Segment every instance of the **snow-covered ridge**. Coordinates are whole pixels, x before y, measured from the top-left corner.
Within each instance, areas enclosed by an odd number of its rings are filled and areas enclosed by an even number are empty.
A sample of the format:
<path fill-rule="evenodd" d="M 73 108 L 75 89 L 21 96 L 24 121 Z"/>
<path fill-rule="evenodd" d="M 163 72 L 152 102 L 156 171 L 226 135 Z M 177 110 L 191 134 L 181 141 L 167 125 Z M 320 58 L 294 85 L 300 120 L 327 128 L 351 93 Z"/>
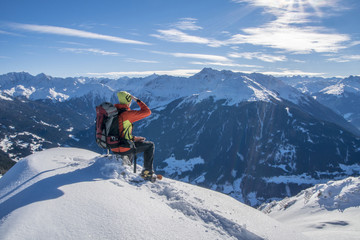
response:
<path fill-rule="evenodd" d="M 275 100 L 279 101 L 283 98 L 296 102 L 299 100 L 301 94 L 295 89 L 270 76 L 259 74 L 252 74 L 236 73 L 229 71 L 221 71 L 205 68 L 200 72 L 188 78 L 180 77 L 152 75 L 144 78 L 122 78 L 115 80 L 107 79 L 85 78 L 53 78 L 44 74 L 33 76 L 27 73 L 11 73 L 0 76 L 0 95 L 2 99 L 17 96 L 23 96 L 29 99 L 51 99 L 55 101 L 65 101 L 70 99 L 84 96 L 88 94 L 105 97 L 109 101 L 116 91 L 123 90 L 129 91 L 134 95 L 148 100 L 147 102 L 153 107 L 163 106 L 174 100 L 179 98 L 197 96 L 198 101 L 211 96 L 217 99 L 227 99 L 227 104 L 232 105 L 244 101 L 270 101 Z"/>
<path fill-rule="evenodd" d="M 304 190 L 296 196 L 285 199 L 281 201 L 275 201 L 268 204 L 263 204 L 260 209 L 281 222 L 285 222 L 300 230 L 308 236 L 312 236 L 317 239 L 358 239 L 359 234 L 360 224 L 358 220 L 360 216 L 360 177 L 350 177 L 345 179 L 336 181 L 330 181 L 327 183 L 315 185 L 314 187 Z"/>
<path fill-rule="evenodd" d="M 355 126 L 360 130 L 360 113 L 359 109 L 360 99 L 360 76 L 351 76 L 347 78 L 306 78 L 298 76 L 296 77 L 279 78 L 286 83 L 302 92 L 311 96 L 319 102 L 345 118 L 349 122 Z"/>
<path fill-rule="evenodd" d="M 23 96 L 31 100 L 44 99 L 49 99 L 60 102 L 75 98 L 84 96 L 88 94 L 92 94 L 95 96 L 112 96 L 113 90 L 100 82 L 102 81 L 98 79 L 82 78 L 55 78 L 42 74 L 34 76 L 27 73 L 9 73 L 5 75 L 0 75 L 0 96 L 5 97 L 9 97 Z"/>
<path fill-rule="evenodd" d="M 15 239 L 143 239 L 245 239 L 253 240 L 264 239 L 288 239 L 288 235 L 295 239 L 307 239 L 307 238 L 288 227 L 283 225 L 260 212 L 235 200 L 229 196 L 202 188 L 168 179 L 164 179 L 153 184 L 149 182 L 143 182 L 137 174 L 132 173 L 132 166 L 123 166 L 121 162 L 115 158 L 102 156 L 90 151 L 73 148 L 56 148 L 39 152 L 21 160 L 8 172 L 0 180 L 0 235 L 4 240 Z M 139 165 L 138 171 L 142 170 Z"/>
<path fill-rule="evenodd" d="M 337 83 L 324 88 L 325 89 L 320 90 L 321 93 L 336 95 L 340 95 L 345 93 L 345 92 L 349 93 L 353 93 L 360 94 L 360 78 L 356 79 L 355 77 L 351 77 L 353 78 L 349 78 L 342 80 Z"/>
<path fill-rule="evenodd" d="M 322 93 L 332 95 L 340 95 L 346 93 L 355 93 L 360 94 L 360 76 L 351 76 L 347 78 L 309 78 L 297 76 L 292 77 L 281 77 L 280 79 L 284 81 L 285 83 L 290 85 L 304 93 L 308 94 L 313 95 L 317 93 Z"/>

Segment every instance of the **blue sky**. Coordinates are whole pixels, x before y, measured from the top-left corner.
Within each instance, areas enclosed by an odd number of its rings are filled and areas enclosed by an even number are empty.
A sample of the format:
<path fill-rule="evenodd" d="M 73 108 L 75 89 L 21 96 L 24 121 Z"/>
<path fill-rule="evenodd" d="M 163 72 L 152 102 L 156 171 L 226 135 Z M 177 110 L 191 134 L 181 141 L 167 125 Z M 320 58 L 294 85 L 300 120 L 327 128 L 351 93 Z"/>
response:
<path fill-rule="evenodd" d="M 343 76 L 360 75 L 360 1 L 356 0 L 129 0 L 75 0 L 15 0 L 0 0 L 0 73 L 25 71 L 35 75 L 41 73 L 59 77 L 78 76 L 106 77 L 115 78 L 123 76 L 145 76 L 153 73 L 183 76 L 190 76 L 206 67 L 245 72 L 258 72 L 275 75 Z"/>

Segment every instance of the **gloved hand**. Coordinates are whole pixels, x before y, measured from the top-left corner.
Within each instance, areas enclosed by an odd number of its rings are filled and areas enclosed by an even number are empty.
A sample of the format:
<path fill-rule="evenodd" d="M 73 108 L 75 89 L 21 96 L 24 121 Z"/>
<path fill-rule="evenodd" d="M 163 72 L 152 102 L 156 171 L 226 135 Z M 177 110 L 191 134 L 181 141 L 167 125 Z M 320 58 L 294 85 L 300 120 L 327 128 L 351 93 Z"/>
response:
<path fill-rule="evenodd" d="M 139 99 L 134 96 L 131 95 L 131 97 L 134 101 L 138 101 Z"/>

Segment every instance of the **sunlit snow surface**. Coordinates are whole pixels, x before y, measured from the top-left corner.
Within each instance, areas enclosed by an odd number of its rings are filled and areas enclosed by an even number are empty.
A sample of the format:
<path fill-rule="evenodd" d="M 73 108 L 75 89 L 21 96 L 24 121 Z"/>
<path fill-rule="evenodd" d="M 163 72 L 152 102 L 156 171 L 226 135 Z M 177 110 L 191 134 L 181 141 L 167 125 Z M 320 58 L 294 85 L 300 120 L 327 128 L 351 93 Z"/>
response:
<path fill-rule="evenodd" d="M 310 237 L 320 240 L 332 240 L 345 239 L 352 240 L 359 239 L 360 233 L 360 177 L 350 177 L 345 179 L 336 181 L 329 181 L 328 183 L 315 185 L 314 187 L 304 190 L 296 196 L 261 206 L 262 211 L 268 214 L 276 219 L 289 225 L 299 230 Z"/>
<path fill-rule="evenodd" d="M 145 182 L 137 175 L 142 169 L 138 165 L 137 174 L 132 173 L 132 166 L 122 166 L 122 162 L 113 157 L 102 156 L 90 151 L 73 148 L 56 148 L 39 152 L 21 160 L 0 179 L 0 235 L 3 240 L 14 239 L 208 239 L 290 239 L 307 239 L 303 235 L 267 216 L 263 213 L 241 203 L 226 195 L 184 183 L 165 178 L 155 183 Z"/>

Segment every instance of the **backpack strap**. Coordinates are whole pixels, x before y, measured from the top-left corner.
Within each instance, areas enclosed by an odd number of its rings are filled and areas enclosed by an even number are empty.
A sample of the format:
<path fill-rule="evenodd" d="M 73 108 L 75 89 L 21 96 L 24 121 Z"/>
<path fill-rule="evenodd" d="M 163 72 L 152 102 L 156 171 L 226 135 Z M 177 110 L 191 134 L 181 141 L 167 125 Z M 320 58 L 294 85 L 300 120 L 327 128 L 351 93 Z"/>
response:
<path fill-rule="evenodd" d="M 129 146 L 130 148 L 130 150 L 129 151 L 125 153 L 125 155 L 129 155 L 129 154 L 133 155 L 133 163 L 134 167 L 133 172 L 136 173 L 137 160 L 136 149 L 135 143 L 133 141 L 125 139 L 120 137 L 119 140 L 119 145 L 122 146 Z M 118 119 L 122 113 L 127 111 L 126 107 L 121 109 L 118 109 Z M 123 129 L 119 136 L 122 136 L 124 129 Z"/>
<path fill-rule="evenodd" d="M 122 109 L 118 109 L 118 118 L 120 118 L 121 114 L 127 111 L 127 109 L 125 108 L 120 108 Z M 127 140 L 122 138 L 121 136 L 124 134 L 124 129 L 125 131 L 124 127 L 120 133 L 119 131 L 119 135 L 120 137 L 119 137 L 122 142 L 124 141 L 128 141 Z"/>
<path fill-rule="evenodd" d="M 118 142 L 118 147 L 121 147 L 130 148 L 130 150 L 126 152 L 120 153 L 117 152 L 116 154 L 125 155 L 134 154 L 135 156 L 136 150 L 135 143 L 131 140 L 126 139 L 120 136 L 124 135 L 123 134 L 125 129 L 123 129 L 120 133 L 119 131 L 119 135 L 115 137 Z M 121 115 L 121 114 L 127 111 L 129 111 L 125 108 L 121 108 L 123 109 L 118 109 L 118 119 Z"/>

